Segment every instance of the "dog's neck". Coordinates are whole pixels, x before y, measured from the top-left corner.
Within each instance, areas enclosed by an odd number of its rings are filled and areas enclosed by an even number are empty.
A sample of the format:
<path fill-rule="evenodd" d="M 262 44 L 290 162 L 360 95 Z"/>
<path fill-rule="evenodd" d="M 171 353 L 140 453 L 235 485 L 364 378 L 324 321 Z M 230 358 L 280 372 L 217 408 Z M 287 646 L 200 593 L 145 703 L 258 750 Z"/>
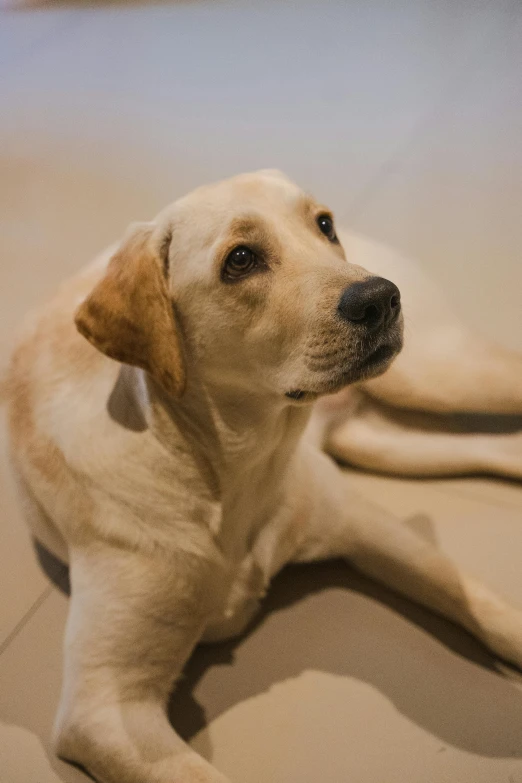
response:
<path fill-rule="evenodd" d="M 141 386 L 146 395 L 145 414 L 149 428 L 167 450 L 179 452 L 181 443 L 200 464 L 207 464 L 207 469 L 223 492 L 227 489 L 222 486 L 223 477 L 243 473 L 255 466 L 260 471 L 274 460 L 276 454 L 289 460 L 310 417 L 312 405 L 297 405 L 283 398 L 254 389 L 244 390 L 234 386 L 206 383 L 199 378 L 190 377 L 182 400 L 175 400 L 164 393 L 150 377 L 141 371 L 136 371 L 142 374 Z"/>

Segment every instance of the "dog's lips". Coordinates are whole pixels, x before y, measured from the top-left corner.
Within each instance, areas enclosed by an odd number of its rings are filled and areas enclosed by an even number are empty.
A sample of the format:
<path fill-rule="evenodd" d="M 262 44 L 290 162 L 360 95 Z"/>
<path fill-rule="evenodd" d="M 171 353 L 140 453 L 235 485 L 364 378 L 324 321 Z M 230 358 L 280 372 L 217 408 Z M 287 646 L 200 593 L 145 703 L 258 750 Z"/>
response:
<path fill-rule="evenodd" d="M 292 391 L 286 392 L 286 396 L 297 401 L 301 399 L 307 393 L 299 389 L 297 389 Z"/>
<path fill-rule="evenodd" d="M 361 358 L 351 370 L 351 374 L 358 376 L 354 380 L 364 380 L 380 374 L 387 369 L 391 362 L 398 354 L 402 348 L 402 336 L 394 336 L 394 338 L 370 349 L 368 353 Z"/>
<path fill-rule="evenodd" d="M 357 362 L 352 365 L 349 369 L 341 372 L 333 382 L 329 382 L 325 388 L 319 391 L 314 391 L 297 388 L 286 392 L 285 396 L 294 402 L 304 404 L 314 402 L 320 395 L 333 393 L 350 384 L 377 376 L 386 370 L 391 362 L 400 351 L 402 347 L 402 339 L 395 339 L 390 342 L 386 342 L 371 350 Z"/>
<path fill-rule="evenodd" d="M 296 389 L 285 393 L 285 396 L 295 402 L 304 403 L 310 403 L 316 400 L 320 393 L 316 392 L 307 391 L 299 389 Z"/>
<path fill-rule="evenodd" d="M 390 362 L 398 352 L 398 348 L 391 343 L 382 345 L 373 351 L 366 357 L 362 361 L 362 366 L 366 367 L 370 365 L 385 363 Z"/>

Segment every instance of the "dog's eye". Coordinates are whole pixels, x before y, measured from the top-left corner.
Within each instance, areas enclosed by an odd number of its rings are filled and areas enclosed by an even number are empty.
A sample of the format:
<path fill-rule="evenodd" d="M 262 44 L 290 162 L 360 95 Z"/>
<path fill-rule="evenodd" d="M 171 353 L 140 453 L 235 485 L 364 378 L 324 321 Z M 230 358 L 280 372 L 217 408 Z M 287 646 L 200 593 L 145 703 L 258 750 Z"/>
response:
<path fill-rule="evenodd" d="M 236 279 L 244 276 L 251 272 L 256 267 L 257 261 L 255 253 L 249 248 L 245 246 L 238 246 L 231 251 L 227 257 L 223 269 L 223 276 L 228 279 Z"/>
<path fill-rule="evenodd" d="M 332 218 L 328 214 L 324 214 L 317 217 L 317 224 L 321 232 L 332 242 L 336 242 L 337 238 Z"/>

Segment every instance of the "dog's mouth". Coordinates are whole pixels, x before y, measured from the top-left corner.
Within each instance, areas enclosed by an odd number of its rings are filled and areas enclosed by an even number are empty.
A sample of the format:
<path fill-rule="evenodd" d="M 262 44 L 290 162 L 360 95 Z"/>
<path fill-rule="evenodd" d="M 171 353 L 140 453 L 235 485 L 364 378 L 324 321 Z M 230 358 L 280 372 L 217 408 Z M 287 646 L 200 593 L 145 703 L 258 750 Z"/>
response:
<path fill-rule="evenodd" d="M 383 373 L 402 348 L 402 338 L 379 346 L 371 351 L 356 362 L 348 369 L 338 373 L 330 379 L 321 391 L 314 391 L 297 388 L 286 392 L 285 396 L 292 401 L 305 404 L 313 402 L 321 395 L 334 393 L 352 383 L 369 379 Z"/>
<path fill-rule="evenodd" d="M 286 393 L 286 397 L 295 401 L 303 401 L 309 396 L 314 393 L 303 391 L 305 390 L 297 389 L 287 392 Z"/>
<path fill-rule="evenodd" d="M 386 344 L 379 347 L 373 351 L 362 361 L 361 366 L 366 367 L 374 366 L 390 362 L 398 352 L 398 348 L 392 344 Z"/>

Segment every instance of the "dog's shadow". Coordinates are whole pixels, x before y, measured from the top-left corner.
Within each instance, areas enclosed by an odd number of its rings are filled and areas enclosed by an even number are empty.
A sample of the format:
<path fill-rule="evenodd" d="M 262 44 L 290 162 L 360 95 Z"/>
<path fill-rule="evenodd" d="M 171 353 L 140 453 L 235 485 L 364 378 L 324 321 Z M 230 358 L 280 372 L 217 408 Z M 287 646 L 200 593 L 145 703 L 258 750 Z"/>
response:
<path fill-rule="evenodd" d="M 326 671 L 365 682 L 382 692 L 403 715 L 445 743 L 487 757 L 522 757 L 522 694 L 518 683 L 500 675 L 496 659 L 467 632 L 358 574 L 342 560 L 309 565 L 287 566 L 274 580 L 260 612 L 243 637 L 226 642 L 198 647 L 187 664 L 169 704 L 169 714 L 172 724 L 184 739 L 191 740 L 217 717 L 235 705 L 307 670 Z M 67 568 L 37 544 L 40 562 L 46 573 L 62 591 L 68 592 Z M 384 622 L 380 603 L 400 617 L 395 620 L 389 614 Z M 443 646 L 434 646 L 429 637 L 415 631 L 415 627 L 437 639 Z M 205 755 L 212 758 L 212 747 L 206 746 Z M 465 666 L 462 658 L 475 665 Z M 202 738 L 208 743 L 208 734 Z"/>

